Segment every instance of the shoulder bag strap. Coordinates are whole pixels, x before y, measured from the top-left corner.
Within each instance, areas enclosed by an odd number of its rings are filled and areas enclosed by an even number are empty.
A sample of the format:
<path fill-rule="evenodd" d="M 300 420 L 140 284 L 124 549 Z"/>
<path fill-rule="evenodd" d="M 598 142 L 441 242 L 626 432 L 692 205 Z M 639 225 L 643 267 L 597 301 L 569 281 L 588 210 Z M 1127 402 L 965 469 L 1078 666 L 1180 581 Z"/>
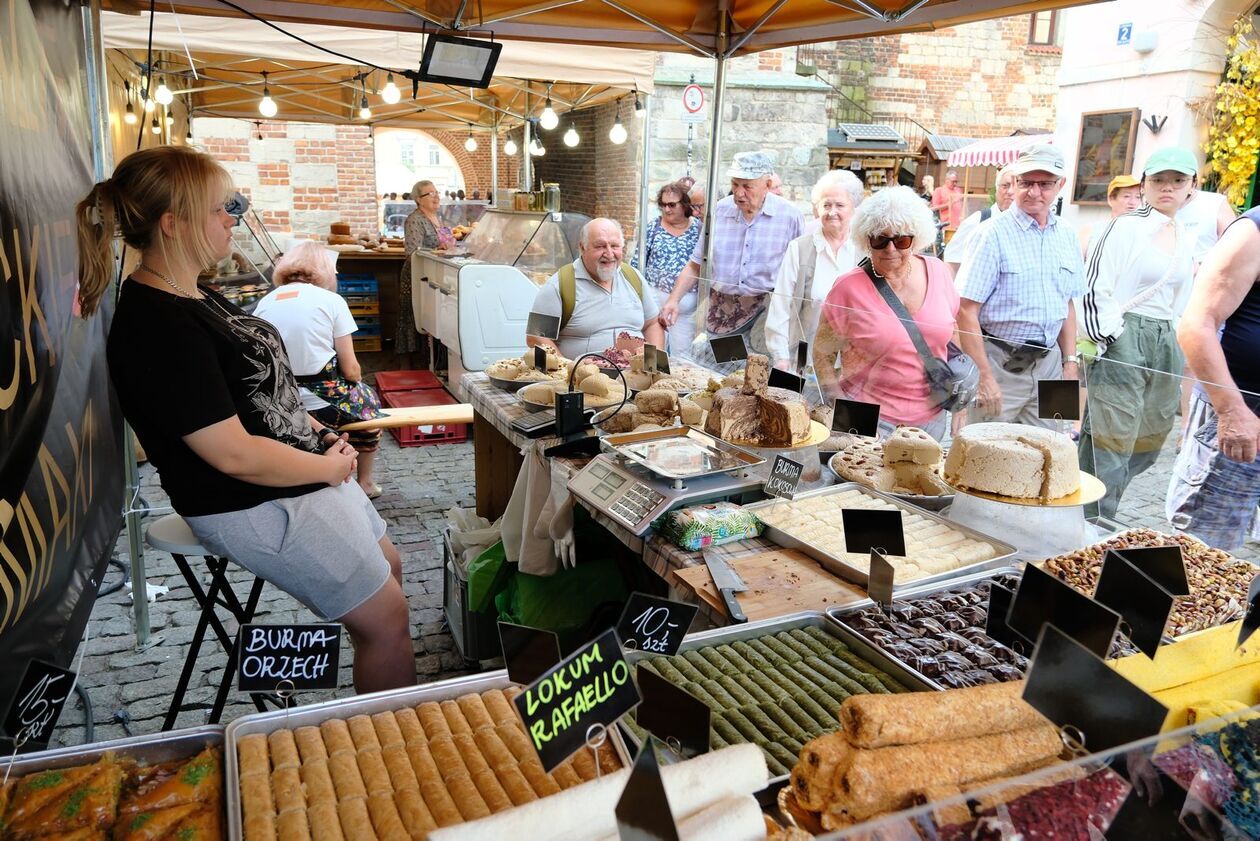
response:
<path fill-rule="evenodd" d="M 575 306 L 576 292 L 576 275 L 574 265 L 570 263 L 561 267 L 558 272 L 559 290 L 561 302 L 561 310 L 560 330 L 564 329 L 571 317 Z"/>
<path fill-rule="evenodd" d="M 642 280 L 640 275 L 637 270 L 624 261 L 621 265 L 621 269 L 625 277 L 642 302 L 643 297 Z"/>
<path fill-rule="evenodd" d="M 891 287 L 884 278 L 875 272 L 869 258 L 865 258 L 860 264 L 872 283 L 891 309 L 898 317 L 924 363 L 926 371 L 943 362 L 932 354 L 917 325 Z"/>

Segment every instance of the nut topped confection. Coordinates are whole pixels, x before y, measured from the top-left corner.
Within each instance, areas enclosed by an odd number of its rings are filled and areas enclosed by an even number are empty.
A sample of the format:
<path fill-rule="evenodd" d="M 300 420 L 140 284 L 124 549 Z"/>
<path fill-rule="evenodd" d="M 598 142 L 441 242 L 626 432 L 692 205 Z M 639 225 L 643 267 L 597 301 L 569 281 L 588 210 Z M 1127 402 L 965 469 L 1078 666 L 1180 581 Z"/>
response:
<path fill-rule="evenodd" d="M 954 438 L 944 466 L 945 480 L 953 486 L 1010 497 L 1039 499 L 1044 502 L 1072 494 L 1080 489 L 1080 472 L 1076 446 L 1067 435 L 1040 428 L 1008 423 L 980 423 L 964 427 Z"/>

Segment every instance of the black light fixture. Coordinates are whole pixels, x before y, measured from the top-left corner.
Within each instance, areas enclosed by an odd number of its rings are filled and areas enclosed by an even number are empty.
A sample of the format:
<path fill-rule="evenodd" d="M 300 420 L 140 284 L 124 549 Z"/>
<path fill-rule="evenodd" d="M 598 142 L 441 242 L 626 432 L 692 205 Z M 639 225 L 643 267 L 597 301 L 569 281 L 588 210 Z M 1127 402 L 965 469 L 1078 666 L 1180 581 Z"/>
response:
<path fill-rule="evenodd" d="M 124 80 L 125 96 L 127 101 L 124 116 L 124 122 L 129 125 L 134 125 L 139 121 L 131 100 L 131 86 L 129 81 Z"/>
<path fill-rule="evenodd" d="M 418 74 L 411 76 L 413 83 L 413 95 L 416 81 L 445 83 L 465 87 L 487 88 L 502 50 L 502 44 L 436 33 L 427 35 Z"/>

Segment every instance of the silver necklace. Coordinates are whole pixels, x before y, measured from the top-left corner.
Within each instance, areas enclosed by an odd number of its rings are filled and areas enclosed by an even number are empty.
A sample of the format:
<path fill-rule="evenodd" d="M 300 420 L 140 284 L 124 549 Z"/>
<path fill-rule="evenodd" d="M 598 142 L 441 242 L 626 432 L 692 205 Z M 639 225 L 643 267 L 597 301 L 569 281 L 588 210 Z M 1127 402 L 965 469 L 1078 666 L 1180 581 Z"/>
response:
<path fill-rule="evenodd" d="M 197 299 L 197 295 L 189 292 L 181 287 L 172 279 L 168 276 L 155 270 L 147 265 L 141 263 L 136 267 L 157 277 L 163 281 L 174 290 L 181 297 Z"/>

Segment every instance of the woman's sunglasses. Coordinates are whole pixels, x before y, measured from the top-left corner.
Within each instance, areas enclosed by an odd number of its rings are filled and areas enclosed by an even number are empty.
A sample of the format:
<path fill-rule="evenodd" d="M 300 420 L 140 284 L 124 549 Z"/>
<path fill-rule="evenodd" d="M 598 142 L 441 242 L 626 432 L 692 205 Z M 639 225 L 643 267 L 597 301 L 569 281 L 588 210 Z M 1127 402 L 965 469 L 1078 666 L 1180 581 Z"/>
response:
<path fill-rule="evenodd" d="M 675 207 L 679 206 L 680 202 L 676 201 L 671 202 L 663 201 L 658 202 L 658 207 L 665 209 L 672 209 Z"/>
<path fill-rule="evenodd" d="M 885 249 L 889 243 L 893 244 L 897 251 L 903 251 L 911 248 L 914 240 L 914 235 L 903 235 L 884 236 L 886 235 L 873 236 L 869 238 L 869 242 L 870 246 L 873 251 L 880 251 Z"/>

